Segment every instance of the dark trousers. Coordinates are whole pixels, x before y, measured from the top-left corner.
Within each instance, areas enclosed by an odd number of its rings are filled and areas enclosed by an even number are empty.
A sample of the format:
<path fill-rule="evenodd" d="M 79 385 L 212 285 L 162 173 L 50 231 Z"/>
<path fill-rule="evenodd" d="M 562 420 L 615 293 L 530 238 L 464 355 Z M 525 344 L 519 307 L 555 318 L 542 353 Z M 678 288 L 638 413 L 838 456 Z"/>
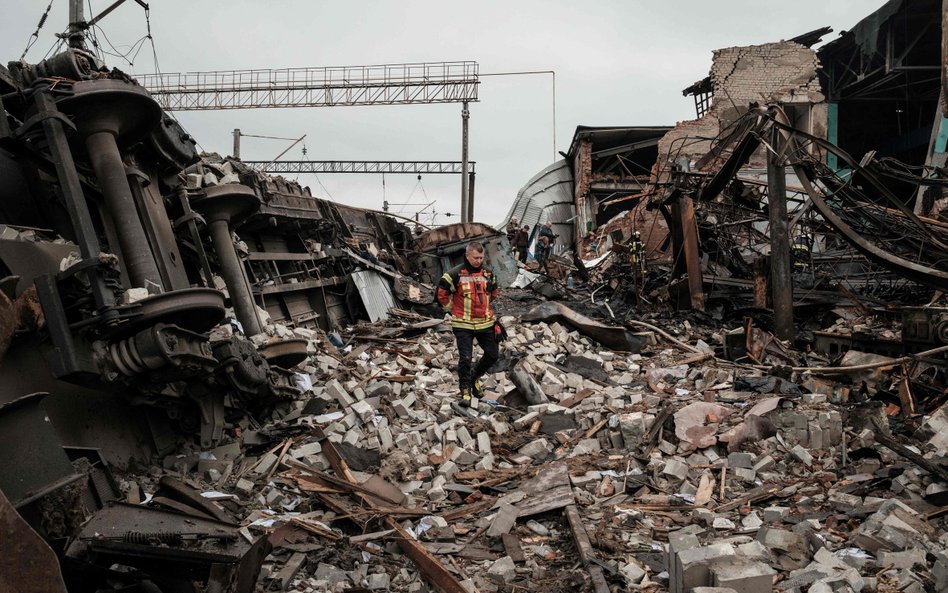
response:
<path fill-rule="evenodd" d="M 471 387 L 474 381 L 484 375 L 499 357 L 499 350 L 493 326 L 479 331 L 460 329 L 454 329 L 459 354 L 458 371 L 459 380 L 461 388 Z M 473 346 L 475 339 L 484 353 L 472 371 Z"/>
<path fill-rule="evenodd" d="M 528 247 L 518 247 L 516 248 L 518 256 L 520 262 L 527 263 L 528 257 Z"/>

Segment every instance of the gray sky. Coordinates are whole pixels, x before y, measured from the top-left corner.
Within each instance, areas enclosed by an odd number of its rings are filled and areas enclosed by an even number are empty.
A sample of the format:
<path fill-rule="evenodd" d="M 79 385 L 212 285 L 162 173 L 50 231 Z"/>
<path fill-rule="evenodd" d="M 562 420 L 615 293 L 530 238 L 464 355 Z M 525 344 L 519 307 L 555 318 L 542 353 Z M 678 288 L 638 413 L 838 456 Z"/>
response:
<path fill-rule="evenodd" d="M 151 0 L 151 27 L 161 72 L 471 60 L 479 62 L 481 73 L 533 70 L 556 70 L 556 150 L 566 151 L 577 125 L 669 125 L 694 117 L 693 101 L 679 91 L 708 74 L 713 49 L 786 39 L 826 25 L 834 27 L 831 39 L 883 4 L 883 0 L 801 0 L 780 6 L 751 0 L 606 1 L 569 2 L 554 0 L 456 2 L 452 1 L 264 1 Z M 306 134 L 307 157 L 316 160 L 460 160 L 460 104 L 181 112 L 177 116 L 205 150 L 230 154 L 234 127 L 250 134 L 296 137 Z M 471 105 L 470 155 L 476 162 L 475 219 L 493 224 L 502 219 L 521 185 L 553 160 L 551 76 L 483 77 L 478 102 Z M 384 193 L 388 202 L 421 204 L 436 200 L 437 224 L 456 222 L 460 201 L 460 177 L 429 175 L 419 181 L 410 175 L 386 175 Z M 313 194 L 358 206 L 381 208 L 383 195 L 381 175 L 299 175 L 300 182 L 311 187 Z M 5 1 L 0 22 L 0 47 L 4 62 L 18 59 L 49 1 Z M 123 54 L 146 33 L 144 11 L 131 0 L 99 23 L 113 45 Z M 68 1 L 54 0 L 51 15 L 26 60 L 38 62 L 55 43 L 54 34 L 66 28 Z M 241 153 L 248 160 L 272 159 L 290 143 L 244 138 Z M 131 66 L 120 58 L 106 57 L 110 65 L 135 74 L 156 71 L 151 47 L 146 43 Z M 95 15 L 113 0 L 90 0 Z M 393 211 L 412 215 L 420 206 L 392 206 Z M 304 159 L 298 146 L 282 158 Z M 100 31 L 98 40 L 109 49 Z"/>

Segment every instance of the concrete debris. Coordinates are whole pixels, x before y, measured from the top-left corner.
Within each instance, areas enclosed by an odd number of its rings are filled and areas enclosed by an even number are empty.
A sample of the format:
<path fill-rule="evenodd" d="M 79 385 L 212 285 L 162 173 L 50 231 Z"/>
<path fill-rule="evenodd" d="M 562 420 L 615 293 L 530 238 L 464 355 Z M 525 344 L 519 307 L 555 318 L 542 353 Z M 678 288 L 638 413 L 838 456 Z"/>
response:
<path fill-rule="evenodd" d="M 909 76 L 915 66 L 850 59 L 896 26 L 871 31 L 911 3 L 887 3 L 884 13 L 816 52 L 822 29 L 789 41 L 716 51 L 709 78 L 690 89 L 705 112 L 675 127 L 579 129 L 567 159 L 547 172 L 570 201 L 536 206 L 527 191 L 511 207 L 564 236 L 534 262 L 520 240 L 516 262 L 504 233 L 484 223 L 464 222 L 431 229 L 320 198 L 295 182 L 261 174 L 237 159 L 197 153 L 192 139 L 127 75 L 74 48 L 36 65 L 13 61 L 0 77 L 0 252 L 9 276 L 0 279 L 0 356 L 5 356 L 0 405 L 0 516 L 18 535 L 0 541 L 0 567 L 40 568 L 83 590 L 468 592 L 636 590 L 651 593 L 851 593 L 948 591 L 948 405 L 945 357 L 948 328 L 944 126 L 933 87 L 920 108 L 907 89 L 936 80 L 905 81 L 891 112 L 906 110 L 932 144 L 925 162 L 907 164 L 872 152 L 855 159 L 823 138 L 861 118 L 839 116 L 853 81 L 832 79 L 834 103 L 827 103 L 822 81 L 859 64 L 858 82 L 882 72 Z M 432 304 L 434 285 L 474 241 L 482 241 L 503 288 L 496 304 L 501 358 L 477 380 L 469 406 L 459 400 L 455 335 Z M 918 52 L 933 52 L 936 16 L 922 2 Z M 887 154 L 906 143 L 902 136 L 882 142 Z M 873 138 L 861 128 L 838 137 Z M 925 54 L 922 70 L 942 59 Z M 935 129 L 923 124 L 936 111 Z"/>

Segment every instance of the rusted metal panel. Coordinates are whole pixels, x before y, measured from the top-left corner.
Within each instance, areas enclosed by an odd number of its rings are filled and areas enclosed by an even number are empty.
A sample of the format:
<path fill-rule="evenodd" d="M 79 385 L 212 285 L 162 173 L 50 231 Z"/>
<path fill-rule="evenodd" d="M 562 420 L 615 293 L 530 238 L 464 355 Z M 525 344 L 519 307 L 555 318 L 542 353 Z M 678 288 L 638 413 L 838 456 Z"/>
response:
<path fill-rule="evenodd" d="M 9 592 L 28 590 L 32 593 L 66 593 L 66 587 L 60 572 L 60 566 L 56 555 L 50 547 L 27 523 L 17 512 L 2 490 L 0 490 L 0 591 Z"/>

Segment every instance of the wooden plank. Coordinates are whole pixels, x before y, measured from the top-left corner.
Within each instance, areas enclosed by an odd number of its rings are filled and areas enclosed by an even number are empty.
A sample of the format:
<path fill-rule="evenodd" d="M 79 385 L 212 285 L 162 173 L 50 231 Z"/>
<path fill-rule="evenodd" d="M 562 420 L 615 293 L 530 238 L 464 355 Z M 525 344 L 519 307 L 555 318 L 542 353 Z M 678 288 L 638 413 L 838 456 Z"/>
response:
<path fill-rule="evenodd" d="M 300 518 L 295 518 L 290 521 L 294 525 L 309 532 L 331 540 L 339 540 L 342 536 L 330 530 Z"/>
<path fill-rule="evenodd" d="M 307 555 L 303 553 L 294 553 L 289 560 L 270 580 L 279 582 L 280 591 L 286 591 L 290 583 L 302 567 L 306 561 Z"/>
<path fill-rule="evenodd" d="M 479 513 L 492 507 L 495 501 L 494 497 L 475 503 L 463 506 L 441 513 L 439 516 L 449 523 L 456 520 L 469 515 Z"/>
<path fill-rule="evenodd" d="M 426 542 L 424 545 L 425 549 L 431 553 L 437 555 L 454 554 L 458 554 L 464 549 L 465 545 L 451 542 Z"/>
<path fill-rule="evenodd" d="M 652 423 L 643 441 L 645 445 L 640 458 L 648 458 L 658 442 L 660 436 L 664 425 L 666 421 L 672 414 L 672 405 L 667 401 L 663 401 L 661 409 Z"/>
<path fill-rule="evenodd" d="M 388 529 L 355 536 L 350 536 L 348 541 L 352 544 L 355 544 L 382 539 L 394 533 L 394 530 Z"/>
<path fill-rule="evenodd" d="M 510 533 L 502 534 L 502 540 L 506 553 L 515 562 L 525 562 L 525 555 L 521 546 L 519 538 L 514 534 Z"/>
<path fill-rule="evenodd" d="M 529 495 L 536 495 L 544 493 L 554 488 L 562 486 L 570 487 L 568 468 L 565 462 L 555 462 L 544 465 L 540 468 L 535 477 L 523 482 L 518 489 Z"/>
<path fill-rule="evenodd" d="M 577 507 L 572 504 L 565 507 L 565 513 L 581 559 L 591 578 L 595 593 L 610 593 L 603 570 L 599 565 L 595 564 L 596 556 L 580 517 Z"/>
<path fill-rule="evenodd" d="M 520 512 L 518 517 L 524 517 L 562 508 L 576 503 L 570 486 L 559 486 L 545 492 L 529 497 L 517 505 Z"/>
<path fill-rule="evenodd" d="M 488 549 L 480 546 L 467 545 L 456 555 L 462 558 L 479 561 L 488 560 L 496 560 L 499 556 Z"/>
<path fill-rule="evenodd" d="M 774 494 L 780 491 L 781 487 L 775 484 L 765 484 L 754 489 L 737 499 L 729 503 L 720 505 L 712 510 L 717 513 L 731 510 L 742 507 L 743 505 L 752 503 L 771 498 Z"/>
<path fill-rule="evenodd" d="M 912 462 L 929 473 L 943 481 L 948 481 L 948 469 L 929 460 L 909 449 L 897 441 L 891 435 L 887 434 L 887 427 L 881 425 L 877 419 L 873 419 L 873 423 L 876 429 L 873 436 L 877 443 L 883 445 L 899 455 Z"/>
<path fill-rule="evenodd" d="M 689 197 L 683 195 L 678 198 L 678 212 L 680 216 L 678 222 L 681 228 L 682 244 L 687 275 L 691 308 L 698 311 L 704 311 L 704 301 L 703 282 L 699 250 L 699 241 L 693 200 Z"/>
<path fill-rule="evenodd" d="M 590 396 L 596 394 L 595 390 L 588 388 L 584 388 L 575 394 L 559 402 L 557 405 L 567 408 L 571 408 L 577 405 Z"/>
<path fill-rule="evenodd" d="M 415 564 L 426 580 L 443 593 L 467 593 L 467 591 L 447 568 L 404 529 L 394 517 L 388 516 L 384 521 L 387 528 L 394 530 L 393 537 L 397 539 L 402 550 Z M 334 444 L 323 436 L 321 441 L 323 453 L 336 473 L 351 483 L 356 484 L 355 478 L 345 461 L 335 448 Z M 374 506 L 369 497 L 357 493 L 370 507 Z"/>
<path fill-rule="evenodd" d="M 386 525 L 396 531 L 394 535 L 403 551 L 415 564 L 426 579 L 436 588 L 444 593 L 467 593 L 467 591 L 461 584 L 435 556 L 430 553 L 421 543 L 416 540 L 392 517 L 387 517 L 385 521 Z"/>

